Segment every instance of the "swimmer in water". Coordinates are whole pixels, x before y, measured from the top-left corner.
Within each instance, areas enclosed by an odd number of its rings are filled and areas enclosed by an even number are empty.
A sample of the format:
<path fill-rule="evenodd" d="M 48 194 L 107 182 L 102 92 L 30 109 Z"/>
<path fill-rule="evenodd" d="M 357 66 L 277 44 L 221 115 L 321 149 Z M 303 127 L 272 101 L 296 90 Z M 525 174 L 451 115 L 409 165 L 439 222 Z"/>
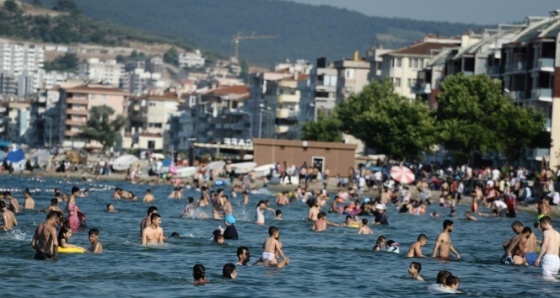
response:
<path fill-rule="evenodd" d="M 92 253 L 99 254 L 103 253 L 103 247 L 100 241 L 99 240 L 99 230 L 95 228 L 93 228 L 89 230 L 88 235 L 89 240 L 91 244 L 91 245 L 88 251 Z"/>
<path fill-rule="evenodd" d="M 195 212 L 196 206 L 194 203 L 194 199 L 193 197 L 189 197 L 188 199 L 188 203 L 183 209 L 180 215 L 179 216 L 180 218 L 184 217 L 189 218 L 194 218 L 195 216 Z"/>
<path fill-rule="evenodd" d="M 376 241 L 376 243 L 374 247 L 373 248 L 374 251 L 381 251 L 382 249 L 385 245 L 386 241 L 386 237 L 384 236 L 379 236 Z"/>
<path fill-rule="evenodd" d="M 275 212 L 275 220 L 282 220 L 282 211 L 279 209 L 278 208 Z"/>
<path fill-rule="evenodd" d="M 107 203 L 107 212 L 112 213 L 116 212 L 118 211 L 114 208 L 113 204 L 109 203 L 108 205 Z"/>
<path fill-rule="evenodd" d="M 204 285 L 210 282 L 208 281 L 205 277 L 205 269 L 204 265 L 200 264 L 196 264 L 193 268 L 192 276 L 194 277 L 193 285 L 197 286 L 200 285 Z"/>
<path fill-rule="evenodd" d="M 309 221 L 315 221 L 318 219 L 318 215 L 320 211 L 319 207 L 315 199 L 310 199 L 306 202 L 309 207 L 308 218 Z"/>
<path fill-rule="evenodd" d="M 411 258 L 415 257 L 417 258 L 421 258 L 425 257 L 422 252 L 422 247 L 426 245 L 428 240 L 426 235 L 425 234 L 421 234 L 417 237 L 417 241 L 409 248 L 407 255 L 407 257 Z"/>
<path fill-rule="evenodd" d="M 141 245 L 155 244 L 159 245 L 163 244 L 163 229 L 160 227 L 161 223 L 161 216 L 157 213 L 153 213 L 151 216 L 151 225 L 145 228 L 142 232 L 142 238 Z"/>
<path fill-rule="evenodd" d="M 365 219 L 362 219 L 361 225 L 358 231 L 358 234 L 370 235 L 374 233 L 368 225 L 368 219 L 364 218 Z"/>
<path fill-rule="evenodd" d="M 14 213 L 8 209 L 5 202 L 4 201 L 0 201 L 0 210 L 2 213 L 2 220 L 3 224 L 1 226 L 0 224 L 0 229 L 2 229 L 5 231 L 9 231 L 13 230 L 14 226 L 17 226 L 18 224 L 17 220 Z"/>
<path fill-rule="evenodd" d="M 452 246 L 451 241 L 450 233 L 454 230 L 453 221 L 449 220 L 445 220 L 443 223 L 443 230 L 438 236 L 436 240 L 434 248 L 432 253 L 432 257 L 437 258 L 444 259 L 448 259 L 450 255 L 450 251 L 454 253 L 457 259 L 461 258 L 459 254 L 456 249 Z"/>
<path fill-rule="evenodd" d="M 223 266 L 223 278 L 228 279 L 236 279 L 237 275 L 236 266 L 232 263 L 228 263 Z"/>
<path fill-rule="evenodd" d="M 279 268 L 283 268 L 284 266 L 289 265 L 289 260 L 284 254 L 282 250 L 282 244 L 279 240 L 280 234 L 278 227 L 272 226 L 268 229 L 269 237 L 264 241 L 263 246 L 263 252 L 260 261 L 265 266 L 275 266 Z M 277 260 L 277 256 L 281 256 L 283 259 L 280 261 Z"/>
<path fill-rule="evenodd" d="M 53 198 L 52 200 L 51 198 L 51 203 L 49 207 L 47 209 L 43 210 L 39 210 L 39 212 L 44 212 L 48 213 L 52 211 L 62 212 L 59 206 L 58 205 L 59 200 L 57 198 Z"/>
<path fill-rule="evenodd" d="M 478 219 L 472 215 L 470 211 L 466 211 L 465 214 L 465 218 L 468 220 L 473 221 L 477 221 Z"/>
<path fill-rule="evenodd" d="M 319 232 L 326 231 L 328 225 L 333 226 L 339 226 L 338 224 L 330 222 L 327 220 L 327 216 L 325 212 L 320 212 L 317 217 L 318 218 L 314 223 L 312 227 L 312 230 L 316 232 Z"/>
<path fill-rule="evenodd" d="M 143 202 L 147 203 L 156 201 L 155 200 L 155 198 L 151 191 L 151 189 L 147 189 L 144 196 L 143 201 Z"/>
<path fill-rule="evenodd" d="M 419 262 L 411 262 L 411 263 L 408 269 L 408 272 L 411 276 L 413 280 L 421 281 L 425 281 L 424 280 L 420 275 L 419 273 L 421 272 L 422 266 Z"/>
<path fill-rule="evenodd" d="M 154 206 L 150 206 L 147 211 L 147 216 L 141 221 L 140 226 L 140 237 L 142 237 L 142 233 L 144 229 L 150 226 L 151 222 L 151 215 L 154 213 L 158 213 L 158 208 Z"/>
<path fill-rule="evenodd" d="M 264 225 L 265 221 L 264 211 L 266 210 L 270 210 L 271 211 L 275 214 L 275 210 L 271 208 L 268 207 L 268 201 L 264 200 L 262 200 L 258 202 L 256 210 L 256 223 L 260 225 Z"/>
<path fill-rule="evenodd" d="M 68 243 L 68 242 L 72 235 L 72 231 L 69 227 L 65 226 L 62 226 L 59 232 L 58 237 L 59 248 L 61 247 L 66 248 L 68 247 L 79 248 L 83 249 L 84 248 L 74 245 Z"/>
<path fill-rule="evenodd" d="M 236 264 L 234 265 L 243 266 L 249 266 L 247 265 L 250 260 L 250 255 L 249 248 L 245 246 L 240 246 L 237 250 L 237 254 L 238 260 Z"/>

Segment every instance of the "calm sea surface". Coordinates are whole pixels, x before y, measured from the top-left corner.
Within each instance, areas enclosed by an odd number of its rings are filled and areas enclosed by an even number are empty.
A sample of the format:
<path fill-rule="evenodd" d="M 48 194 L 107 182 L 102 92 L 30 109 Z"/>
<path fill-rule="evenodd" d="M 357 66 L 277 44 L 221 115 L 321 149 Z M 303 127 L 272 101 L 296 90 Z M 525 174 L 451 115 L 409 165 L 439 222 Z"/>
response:
<path fill-rule="evenodd" d="M 430 255 L 436 237 L 449 210 L 432 204 L 427 213 L 436 211 L 444 215 L 439 218 L 399 214 L 392 207 L 388 209 L 390 226 L 374 228 L 374 235 L 358 235 L 356 229 L 330 226 L 326 233 L 313 233 L 310 229 L 311 224 L 305 220 L 308 208 L 300 202 L 282 208 L 285 220 L 275 221 L 271 212 L 267 213 L 265 227 L 254 224 L 255 207 L 259 199 L 275 200 L 272 196 L 252 195 L 249 206 L 240 205 L 240 197 L 232 199 L 240 240 L 236 241 L 227 240 L 225 245 L 217 245 L 210 241 L 212 231 L 224 223 L 217 220 L 183 219 L 177 217 L 187 201 L 166 199 L 172 186 L 152 186 L 113 182 L 104 182 L 96 185 L 79 182 L 62 182 L 50 179 L 36 181 L 30 178 L 1 176 L 0 188 L 20 189 L 11 193 L 22 203 L 23 199 L 22 190 L 27 187 L 36 191 L 33 195 L 38 209 L 47 209 L 54 187 L 69 193 L 73 185 L 91 189 L 89 198 L 77 198 L 77 204 L 88 216 L 88 227 L 98 227 L 105 254 L 60 254 L 57 262 L 35 261 L 30 243 L 35 226 L 45 220 L 45 213 L 25 211 L 17 215 L 19 226 L 13 233 L 0 233 L 0 281 L 2 297 L 76 296 L 101 297 L 174 297 L 197 296 L 248 297 L 296 297 L 311 296 L 334 297 L 366 297 L 442 296 L 428 292 L 427 287 L 434 282 L 438 270 L 448 270 L 462 279 L 460 287 L 468 296 L 495 297 L 515 296 L 534 297 L 551 297 L 559 295 L 560 283 L 546 282 L 540 278 L 540 269 L 535 267 L 510 267 L 498 263 L 502 253 L 501 244 L 514 235 L 509 226 L 513 220 L 505 218 L 482 218 L 477 222 L 469 222 L 461 218 L 454 218 L 455 228 L 452 234 L 453 244 L 463 258 L 459 261 L 443 262 L 428 258 L 420 260 L 423 267 L 421 274 L 427 281 L 423 283 L 410 280 L 406 270 L 412 260 L 405 257 L 406 251 L 420 233 L 425 233 L 430 238 L 423 254 Z M 248 246 L 253 256 L 251 263 L 257 260 L 262 251 L 261 246 L 270 225 L 277 225 L 280 229 L 284 252 L 291 260 L 291 264 L 282 270 L 260 266 L 238 267 L 238 280 L 225 280 L 221 278 L 222 265 L 229 262 L 236 263 L 236 247 L 243 245 Z M 151 188 L 157 199 L 155 204 L 162 216 L 162 226 L 166 235 L 176 232 L 185 237 L 171 239 L 161 248 L 139 246 L 139 224 L 150 204 L 110 199 L 115 185 L 138 194 L 141 199 L 145 189 Z M 379 234 L 399 242 L 401 249 L 400 255 L 370 250 Z M 197 263 L 204 263 L 211 284 L 199 287 L 192 286 L 192 266 Z M 70 243 L 88 247 L 87 230 L 73 234 Z M 518 219 L 532 227 L 535 215 L 520 213 Z M 119 213 L 105 213 L 105 205 L 111 201 Z M 328 215 L 330 221 L 341 222 L 345 219 L 343 215 Z M 198 192 L 186 191 L 184 196 L 200 197 Z M 457 214 L 462 215 L 468 206 L 458 206 Z"/>

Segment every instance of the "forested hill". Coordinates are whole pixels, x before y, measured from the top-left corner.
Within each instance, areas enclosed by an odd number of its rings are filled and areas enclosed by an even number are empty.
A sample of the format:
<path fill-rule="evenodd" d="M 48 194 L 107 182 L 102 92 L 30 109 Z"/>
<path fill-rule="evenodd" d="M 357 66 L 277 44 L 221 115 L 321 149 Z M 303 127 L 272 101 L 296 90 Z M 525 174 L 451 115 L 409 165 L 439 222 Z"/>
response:
<path fill-rule="evenodd" d="M 428 33 L 439 34 L 443 36 L 457 35 L 470 29 L 477 29 L 475 25 L 459 24 L 376 17 L 369 17 L 359 13 L 327 6 L 313 6 L 284 1 L 256 0 L 76 0 L 78 5 L 85 15 L 101 19 L 108 19 L 114 22 L 168 36 L 180 37 L 202 49 L 220 53 L 229 56 L 233 55 L 232 37 L 235 33 L 279 36 L 275 39 L 245 40 L 240 43 L 240 58 L 245 59 L 252 63 L 269 63 L 298 58 L 313 59 L 320 56 L 326 56 L 331 60 L 351 56 L 354 50 L 358 49 L 363 51 L 373 44 L 381 44 L 386 48 L 399 47 L 418 39 Z M 43 2 L 52 5 L 55 0 L 43 0 Z"/>

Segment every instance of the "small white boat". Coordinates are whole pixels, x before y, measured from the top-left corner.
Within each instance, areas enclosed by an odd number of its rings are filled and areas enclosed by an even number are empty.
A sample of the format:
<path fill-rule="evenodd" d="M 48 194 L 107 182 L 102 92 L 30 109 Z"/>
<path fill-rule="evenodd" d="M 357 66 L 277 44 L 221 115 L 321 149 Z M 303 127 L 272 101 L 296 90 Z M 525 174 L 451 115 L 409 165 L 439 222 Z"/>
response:
<path fill-rule="evenodd" d="M 194 175 L 198 170 L 200 168 L 191 166 L 192 167 L 179 167 L 177 168 L 177 172 L 174 176 L 178 178 L 188 178 L 194 176 Z"/>
<path fill-rule="evenodd" d="M 259 166 L 254 168 L 253 171 L 254 171 L 257 178 L 260 178 L 265 177 L 270 174 L 272 168 L 272 171 L 275 167 L 275 164 L 264 164 L 266 165 Z"/>
<path fill-rule="evenodd" d="M 231 169 L 236 173 L 234 174 L 246 174 L 252 171 L 258 165 L 254 162 L 244 162 L 240 163 L 230 164 Z"/>
<path fill-rule="evenodd" d="M 138 161 L 137 157 L 133 155 L 123 155 L 114 160 L 112 164 L 112 168 L 117 171 L 124 171 L 129 169 L 131 165 Z"/>
<path fill-rule="evenodd" d="M 206 169 L 212 171 L 216 170 L 223 169 L 226 163 L 223 161 L 213 161 L 215 162 L 210 162 L 206 167 Z"/>

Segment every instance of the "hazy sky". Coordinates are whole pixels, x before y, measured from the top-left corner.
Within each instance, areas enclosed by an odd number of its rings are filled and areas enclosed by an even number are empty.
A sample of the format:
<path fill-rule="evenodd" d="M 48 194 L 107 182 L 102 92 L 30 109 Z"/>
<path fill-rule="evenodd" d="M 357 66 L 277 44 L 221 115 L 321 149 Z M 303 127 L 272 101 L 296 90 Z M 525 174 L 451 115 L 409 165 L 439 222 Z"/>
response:
<path fill-rule="evenodd" d="M 283 0 L 315 5 L 329 5 L 357 11 L 369 15 L 389 17 L 399 17 L 423 20 L 432 20 L 470 23 L 487 24 L 508 23 L 516 21 L 523 21 L 526 16 L 548 16 L 548 13 L 552 10 L 560 9 L 560 0 Z"/>

